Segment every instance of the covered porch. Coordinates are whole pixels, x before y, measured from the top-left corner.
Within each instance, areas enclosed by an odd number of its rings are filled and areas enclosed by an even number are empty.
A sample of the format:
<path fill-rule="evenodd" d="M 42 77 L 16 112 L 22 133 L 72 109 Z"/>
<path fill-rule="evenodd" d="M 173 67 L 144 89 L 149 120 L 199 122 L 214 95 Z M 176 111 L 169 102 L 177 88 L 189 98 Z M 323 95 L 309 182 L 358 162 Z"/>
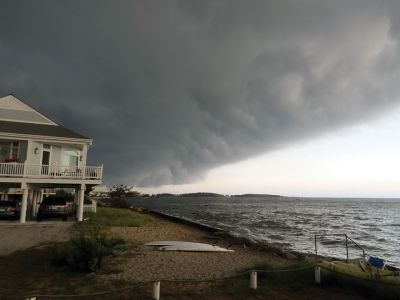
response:
<path fill-rule="evenodd" d="M 70 178 L 83 179 L 87 178 L 94 179 L 102 179 L 103 165 L 93 166 L 87 166 L 86 161 L 88 145 L 72 142 L 45 141 L 30 139 L 25 140 L 23 139 L 0 138 L 0 177 L 48 178 Z"/>
<path fill-rule="evenodd" d="M 21 196 L 21 203 L 20 208 L 19 223 L 26 223 L 27 220 L 33 220 L 37 215 L 40 203 L 41 203 L 46 195 L 45 193 L 50 189 L 69 189 L 73 191 L 74 199 L 74 203 L 76 207 L 76 221 L 80 223 L 83 219 L 83 213 L 85 209 L 84 200 L 86 187 L 93 186 L 92 182 L 71 182 L 71 180 L 62 182 L 57 182 L 49 183 L 47 179 L 46 183 L 36 180 L 36 182 L 0 182 L 0 190 L 5 191 L 12 189 L 20 190 Z M 92 208 L 93 203 L 86 208 L 92 211 L 97 208 Z"/>

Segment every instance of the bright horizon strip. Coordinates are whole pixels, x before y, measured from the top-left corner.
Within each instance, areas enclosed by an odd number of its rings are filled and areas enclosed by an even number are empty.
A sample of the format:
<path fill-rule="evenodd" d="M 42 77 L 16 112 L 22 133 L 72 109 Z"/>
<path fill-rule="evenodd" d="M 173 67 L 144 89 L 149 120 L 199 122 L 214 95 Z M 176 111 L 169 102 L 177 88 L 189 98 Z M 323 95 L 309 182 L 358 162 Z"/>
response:
<path fill-rule="evenodd" d="M 324 136 L 292 145 L 286 148 L 268 153 L 251 159 L 217 168 L 210 171 L 204 180 L 198 183 L 179 185 L 169 185 L 153 188 L 138 188 L 139 192 L 152 194 L 159 193 L 172 193 L 177 194 L 193 192 L 212 192 L 224 194 L 262 193 L 304 197 L 361 197 L 384 198 L 400 198 L 400 108 L 385 116 L 360 125 L 336 131 Z"/>

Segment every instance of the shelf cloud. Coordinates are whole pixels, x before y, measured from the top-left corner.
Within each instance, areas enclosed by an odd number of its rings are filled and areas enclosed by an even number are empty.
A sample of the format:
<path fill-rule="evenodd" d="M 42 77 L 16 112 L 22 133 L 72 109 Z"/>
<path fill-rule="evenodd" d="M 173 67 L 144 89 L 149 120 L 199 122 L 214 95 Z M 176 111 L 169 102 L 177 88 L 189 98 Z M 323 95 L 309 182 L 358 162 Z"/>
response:
<path fill-rule="evenodd" d="M 0 5 L 0 96 L 12 93 L 69 128 L 93 138 L 94 144 L 89 154 L 89 162 L 104 163 L 107 183 L 127 183 L 142 187 L 200 181 L 210 169 L 245 159 L 369 119 L 384 113 L 400 103 L 400 18 L 398 1 L 347 0 L 205 1 L 99 1 L 38 1 L 3 0 Z"/>

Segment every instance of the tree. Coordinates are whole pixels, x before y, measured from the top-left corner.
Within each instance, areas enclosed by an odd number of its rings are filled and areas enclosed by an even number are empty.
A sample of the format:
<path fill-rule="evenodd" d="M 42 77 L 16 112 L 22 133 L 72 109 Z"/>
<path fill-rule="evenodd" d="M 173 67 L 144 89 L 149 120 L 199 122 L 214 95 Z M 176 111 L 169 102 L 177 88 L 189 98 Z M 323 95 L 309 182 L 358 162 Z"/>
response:
<path fill-rule="evenodd" d="M 111 188 L 110 189 L 110 196 L 113 197 L 126 197 L 128 193 L 129 193 L 132 188 L 133 187 L 129 186 L 121 184 L 122 185 L 115 185 Z"/>

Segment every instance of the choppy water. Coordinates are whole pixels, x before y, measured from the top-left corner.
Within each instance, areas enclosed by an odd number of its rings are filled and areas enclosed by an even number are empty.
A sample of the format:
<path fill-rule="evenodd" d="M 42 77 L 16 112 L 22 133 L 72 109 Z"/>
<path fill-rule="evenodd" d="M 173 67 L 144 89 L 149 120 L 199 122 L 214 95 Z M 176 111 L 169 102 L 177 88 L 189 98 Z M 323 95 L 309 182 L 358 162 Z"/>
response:
<path fill-rule="evenodd" d="M 132 203 L 137 206 L 166 213 L 223 229 L 227 230 L 234 234 L 248 236 L 254 239 L 277 244 L 285 248 L 314 254 L 314 234 L 346 234 L 362 246 L 368 254 L 382 257 L 396 265 L 400 266 L 400 199 L 374 199 L 292 198 L 247 197 L 189 198 L 167 197 L 165 198 L 141 198 L 131 199 Z M 325 255 L 330 255 L 338 257 L 345 257 L 346 253 L 344 240 L 343 236 L 318 238 L 318 252 Z M 350 258 L 360 257 L 362 252 L 353 246 L 350 250 Z"/>

